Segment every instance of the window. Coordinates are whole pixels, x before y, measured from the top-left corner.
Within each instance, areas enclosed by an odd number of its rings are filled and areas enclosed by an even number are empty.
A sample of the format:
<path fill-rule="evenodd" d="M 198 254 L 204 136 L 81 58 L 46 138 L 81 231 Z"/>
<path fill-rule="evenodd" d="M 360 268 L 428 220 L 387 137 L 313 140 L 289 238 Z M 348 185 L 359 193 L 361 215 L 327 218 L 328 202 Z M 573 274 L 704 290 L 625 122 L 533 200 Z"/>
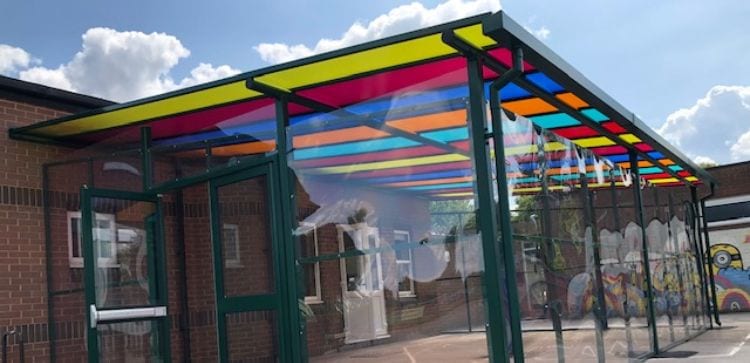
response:
<path fill-rule="evenodd" d="M 322 303 L 320 279 L 320 262 L 314 263 L 307 263 L 303 264 L 305 284 L 305 303 Z M 300 225 L 300 229 L 307 232 L 300 235 L 299 240 L 302 258 L 319 257 L 319 251 L 317 231 L 316 225 L 311 223 L 303 222 Z"/>
<path fill-rule="evenodd" d="M 394 230 L 394 246 L 398 271 L 399 285 L 399 297 L 416 297 L 413 276 L 413 259 L 412 248 L 410 245 L 410 235 L 408 231 Z"/>
<path fill-rule="evenodd" d="M 222 237 L 225 267 L 234 268 L 242 267 L 240 255 L 239 230 L 237 225 L 224 223 L 222 230 Z"/>
<path fill-rule="evenodd" d="M 92 228 L 92 235 L 95 247 L 94 252 L 98 259 L 97 263 L 98 267 L 117 267 L 117 245 L 115 216 L 110 214 L 104 214 L 96 213 Z M 71 268 L 82 268 L 84 264 L 83 259 L 83 252 L 81 220 L 81 212 L 67 212 L 68 241 L 69 263 Z"/>

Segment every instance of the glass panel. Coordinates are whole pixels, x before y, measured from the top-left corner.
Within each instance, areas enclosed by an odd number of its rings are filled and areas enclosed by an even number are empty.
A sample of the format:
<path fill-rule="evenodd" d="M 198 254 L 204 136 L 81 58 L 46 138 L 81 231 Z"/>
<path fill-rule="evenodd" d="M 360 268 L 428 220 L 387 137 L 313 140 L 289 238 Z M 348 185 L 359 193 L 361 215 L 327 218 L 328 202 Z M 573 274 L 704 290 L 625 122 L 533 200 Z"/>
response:
<path fill-rule="evenodd" d="M 224 293 L 226 297 L 265 294 L 274 292 L 273 258 L 269 220 L 269 215 L 267 177 L 263 175 L 234 183 L 218 187 L 217 193 L 219 209 L 219 220 L 223 227 L 221 245 L 223 262 L 222 266 Z"/>
<path fill-rule="evenodd" d="M 511 218 L 516 266 L 516 280 L 519 296 L 524 353 L 527 359 L 555 360 L 559 357 L 569 361 L 594 360 L 624 361 L 648 352 L 650 347 L 645 291 L 644 265 L 642 261 L 642 231 L 637 223 L 631 179 L 611 162 L 601 160 L 590 152 L 547 130 L 535 128 L 532 122 L 520 116 L 512 121 L 504 117 L 503 121 L 506 173 L 510 194 Z"/>
<path fill-rule="evenodd" d="M 212 169 L 222 168 L 233 165 L 245 158 L 256 156 L 275 150 L 276 126 L 274 101 L 268 97 L 224 106 L 186 116 L 193 119 L 189 120 L 182 117 L 177 117 L 170 120 L 164 120 L 160 128 L 157 124 L 152 131 L 153 137 L 152 159 L 154 179 L 156 185 L 182 178 L 203 174 Z M 291 112 L 301 112 L 298 108 Z"/>
<path fill-rule="evenodd" d="M 482 286 L 484 259 L 475 215 L 477 194 L 474 188 L 474 171 L 471 147 L 472 141 L 468 126 L 466 72 L 462 65 L 454 71 L 443 72 L 407 89 L 400 89 L 395 78 L 382 79 L 384 89 L 393 90 L 381 97 L 350 105 L 331 113 L 314 113 L 293 117 L 288 128 L 290 152 L 286 157 L 296 179 L 298 222 L 316 224 L 318 232 L 319 259 L 304 258 L 299 261 L 303 266 L 319 263 L 322 303 L 308 305 L 305 310 L 308 351 L 312 361 L 346 361 L 365 356 L 375 360 L 392 360 L 394 351 L 409 351 L 415 361 L 446 362 L 475 360 L 482 361 L 488 359 Z M 310 94 L 322 102 L 328 99 L 327 91 L 321 88 Z M 307 232 L 303 227 L 294 232 L 299 236 Z M 397 231 L 406 231 L 410 237 L 398 235 Z"/>
<path fill-rule="evenodd" d="M 156 205 L 150 202 L 132 201 L 104 198 L 92 198 L 92 207 L 95 212 L 92 216 L 92 232 L 95 261 L 95 280 L 96 302 L 98 308 L 107 308 L 150 305 L 155 303 L 157 296 L 152 258 L 156 235 Z"/>
<path fill-rule="evenodd" d="M 228 362 L 256 362 L 260 363 L 267 362 L 278 362 L 279 356 L 277 337 L 277 324 L 275 312 L 271 311 L 251 311 L 247 312 L 233 313 L 225 316 L 227 340 Z"/>
<path fill-rule="evenodd" d="M 166 362 L 166 357 L 161 355 L 160 341 L 158 333 L 158 322 L 145 320 L 147 321 L 142 321 L 126 322 L 106 324 L 100 324 L 97 329 L 98 333 L 99 351 L 99 356 L 100 362 L 113 363 L 162 362 Z"/>
<path fill-rule="evenodd" d="M 142 164 L 140 154 L 138 151 L 129 153 L 132 155 L 109 156 L 92 161 L 92 169 L 94 185 L 98 188 L 130 191 L 139 192 L 143 190 Z"/>

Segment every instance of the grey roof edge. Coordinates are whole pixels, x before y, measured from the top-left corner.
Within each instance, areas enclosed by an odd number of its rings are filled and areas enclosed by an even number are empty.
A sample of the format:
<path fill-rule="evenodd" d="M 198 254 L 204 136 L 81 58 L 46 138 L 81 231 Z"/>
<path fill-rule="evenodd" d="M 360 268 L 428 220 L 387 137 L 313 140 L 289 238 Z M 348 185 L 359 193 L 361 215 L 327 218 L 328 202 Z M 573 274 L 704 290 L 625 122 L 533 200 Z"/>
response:
<path fill-rule="evenodd" d="M 113 105 L 115 102 L 96 97 L 64 90 L 0 75 L 0 92 L 5 96 L 14 97 L 24 97 L 24 101 L 31 102 L 36 101 L 39 105 L 62 110 L 74 112 Z"/>
<path fill-rule="evenodd" d="M 506 34 L 505 40 L 509 46 L 520 46 L 524 51 L 524 58 L 536 67 L 540 68 L 556 82 L 562 83 L 565 88 L 587 98 L 591 105 L 620 123 L 631 123 L 639 132 L 635 135 L 654 146 L 655 150 L 663 153 L 704 181 L 716 184 L 716 180 L 706 171 L 697 165 L 682 152 L 668 142 L 642 121 L 632 112 L 618 102 L 558 55 L 551 49 L 516 22 L 503 11 L 499 11 L 489 16 L 485 21 L 485 33 L 499 31 Z"/>

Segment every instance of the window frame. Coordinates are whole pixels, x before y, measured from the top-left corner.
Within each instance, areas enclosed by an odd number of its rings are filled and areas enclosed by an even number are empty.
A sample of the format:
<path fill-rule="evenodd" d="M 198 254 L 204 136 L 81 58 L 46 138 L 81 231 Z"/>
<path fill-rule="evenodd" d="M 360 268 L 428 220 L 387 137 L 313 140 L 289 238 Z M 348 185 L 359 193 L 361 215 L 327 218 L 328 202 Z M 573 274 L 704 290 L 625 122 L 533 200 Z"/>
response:
<path fill-rule="evenodd" d="M 230 230 L 234 238 L 234 253 L 236 257 L 232 258 L 228 258 L 228 251 L 224 251 L 224 256 L 223 261 L 225 268 L 242 268 L 243 266 L 241 256 L 239 228 L 238 224 L 228 223 L 222 223 L 222 240 L 223 244 L 222 248 L 226 248 L 226 232 Z"/>
<path fill-rule="evenodd" d="M 82 232 L 82 215 L 80 211 L 67 211 L 66 216 L 69 268 L 84 268 Z M 108 221 L 110 225 L 109 230 L 113 239 L 110 243 L 111 248 L 110 257 L 103 257 L 97 256 L 98 260 L 97 267 L 111 268 L 118 267 L 117 258 L 117 250 L 118 240 L 116 219 L 114 214 L 95 213 L 95 217 L 96 221 L 100 221 L 104 220 Z M 77 225 L 78 229 L 78 237 L 75 242 L 78 247 L 78 251 L 82 256 L 73 256 L 73 240 L 72 221 L 78 219 Z"/>
<path fill-rule="evenodd" d="M 400 265 L 408 264 L 408 270 L 410 275 L 408 276 L 409 284 L 409 290 L 401 290 L 401 281 L 398 282 L 398 293 L 399 297 L 404 298 L 412 298 L 416 297 L 415 283 L 413 278 L 414 274 L 413 266 L 414 260 L 413 251 L 411 247 L 405 250 L 408 252 L 409 258 L 408 260 L 402 260 L 398 258 L 398 254 L 395 254 L 395 257 L 397 269 L 400 275 Z M 399 235 L 406 236 L 405 243 L 410 245 L 411 241 L 411 236 L 409 231 L 405 230 L 393 230 L 394 238 L 393 237 L 394 244 L 394 248 L 396 244 L 396 236 Z"/>
<path fill-rule="evenodd" d="M 318 261 L 314 263 L 314 267 L 315 295 L 309 295 L 305 294 L 304 301 L 307 304 L 319 304 L 323 303 L 322 296 L 321 280 L 320 271 L 320 262 Z M 300 222 L 298 226 L 312 227 L 311 229 L 313 238 L 314 252 L 314 257 L 318 257 L 320 254 L 319 248 L 318 233 L 318 229 L 316 223 L 306 222 Z"/>

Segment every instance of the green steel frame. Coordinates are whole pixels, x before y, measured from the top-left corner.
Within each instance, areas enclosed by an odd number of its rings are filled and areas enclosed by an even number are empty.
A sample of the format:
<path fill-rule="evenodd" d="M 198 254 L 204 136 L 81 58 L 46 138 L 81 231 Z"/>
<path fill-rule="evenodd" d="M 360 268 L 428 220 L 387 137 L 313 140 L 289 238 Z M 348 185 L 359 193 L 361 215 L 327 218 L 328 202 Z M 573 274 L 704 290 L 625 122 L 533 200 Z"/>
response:
<path fill-rule="evenodd" d="M 469 94 L 469 132 L 475 154 L 474 165 L 476 176 L 475 185 L 478 213 L 477 218 L 481 233 L 484 268 L 482 279 L 486 303 L 485 307 L 487 318 L 487 341 L 489 355 L 494 362 L 509 362 L 509 355 L 506 351 L 506 325 L 502 305 L 502 297 L 505 291 L 499 280 L 501 269 L 499 264 L 503 259 L 497 236 L 497 220 L 494 199 L 492 193 L 492 182 L 489 146 L 485 134 L 487 129 L 485 112 L 484 91 L 482 76 L 482 64 L 478 58 L 467 56 L 468 66 Z"/>
<path fill-rule="evenodd" d="M 155 212 L 144 220 L 147 229 L 152 228 L 151 238 L 147 238 L 147 256 L 148 266 L 154 266 L 148 269 L 149 299 L 149 306 L 168 306 L 168 295 L 165 246 L 163 236 L 164 231 L 163 220 L 163 214 L 160 196 L 152 193 L 138 193 L 115 190 L 88 188 L 85 184 L 80 190 L 82 247 L 84 260 L 84 289 L 86 312 L 86 338 L 88 349 L 87 357 L 89 362 L 95 363 L 100 361 L 100 351 L 98 331 L 95 323 L 93 328 L 88 306 L 96 306 L 96 264 L 94 251 L 93 230 L 93 220 L 94 212 L 92 200 L 98 198 L 102 198 L 135 202 L 146 202 L 155 204 Z M 171 324 L 168 316 L 146 319 L 152 322 L 152 328 L 157 332 L 152 338 L 152 346 L 156 346 L 158 351 L 152 353 L 166 361 L 171 361 L 170 336 L 169 328 Z"/>
<path fill-rule="evenodd" d="M 286 161 L 290 151 L 288 106 L 291 101 L 317 109 L 329 107 L 296 95 L 254 82 L 252 78 L 272 71 L 348 54 L 421 35 L 443 32 L 443 41 L 456 49 L 467 59 L 469 86 L 469 127 L 473 142 L 477 215 L 484 255 L 483 289 L 486 301 L 488 351 L 491 362 L 508 362 L 512 352 L 514 362 L 524 362 L 522 335 L 513 246 L 513 235 L 509 210 L 499 91 L 504 85 L 512 81 L 586 125 L 613 139 L 617 137 L 529 82 L 520 78 L 524 56 L 553 75 L 571 81 L 567 86 L 574 91 L 598 101 L 591 105 L 629 120 L 641 130 L 636 136 L 646 139 L 658 139 L 643 123 L 583 77 L 504 14 L 486 14 L 452 23 L 450 29 L 482 21 L 485 34 L 498 41 L 512 46 L 513 67 L 508 69 L 446 28 L 438 26 L 310 58 L 239 75 L 226 80 L 147 99 L 154 100 L 213 87 L 227 81 L 248 80 L 248 87 L 275 99 L 277 151 L 238 159 L 233 165 L 212 168 L 209 160 L 206 173 L 153 185 L 152 152 L 159 148 L 152 146 L 150 128 L 142 128 L 139 148 L 143 169 L 143 193 L 108 191 L 86 187 L 81 189 L 81 204 L 84 242 L 86 302 L 94 302 L 94 272 L 91 227 L 91 198 L 102 197 L 155 202 L 161 216 L 160 193 L 178 190 L 198 183 L 209 182 L 217 301 L 217 318 L 219 342 L 227 341 L 223 314 L 256 309 L 277 311 L 280 355 L 283 362 L 306 362 L 307 358 L 305 319 L 300 316 L 298 297 L 304 287 L 301 264 L 311 262 L 300 258 L 294 231 L 297 223 L 294 175 Z M 220 222 L 216 188 L 260 175 L 269 176 L 269 199 L 276 291 L 271 295 L 227 299 L 220 292 L 223 288 Z M 642 227 L 642 256 L 647 287 L 648 318 L 651 340 L 651 355 L 661 352 L 656 331 L 654 299 L 645 229 Z M 163 238 L 155 239 L 156 289 L 159 304 L 166 304 L 166 281 Z M 489 101 L 492 128 L 487 125 L 482 67 L 490 68 L 502 76 L 492 83 Z M 597 261 L 597 333 L 607 328 L 603 302 L 601 275 Z M 564 361 L 564 348 L 558 307 L 554 302 L 550 307 L 560 361 Z M 713 190 L 713 179 L 675 149 L 670 148 L 665 152 L 671 158 L 682 161 L 685 167 L 710 182 Z M 545 223 L 544 237 L 550 246 L 548 186 L 543 177 L 542 205 Z M 595 234 L 594 210 L 585 181 L 583 187 L 587 223 Z M 49 169 L 55 162 L 44 166 L 45 217 L 49 225 Z M 640 188 L 633 188 L 637 221 L 643 227 L 643 205 Z M 89 359 L 95 363 L 98 358 L 96 331 L 88 331 Z M 52 291 L 50 291 L 49 328 L 52 361 L 55 354 Z M 698 262 L 710 258 L 707 230 L 703 217 L 704 246 L 698 248 Z M 168 319 L 159 319 L 162 344 L 169 351 Z M 629 146 L 631 166 L 640 159 L 656 162 L 645 153 Z M 23 131 L 50 124 L 41 123 L 30 127 L 11 130 L 11 138 L 30 139 Z M 49 227 L 47 228 L 48 286 L 52 286 Z M 497 184 L 493 185 L 492 160 L 488 142 L 493 139 Z M 91 114 L 136 105 L 129 103 L 87 113 Z M 220 344 L 220 358 L 225 361 L 228 356 L 226 344 Z M 712 273 L 709 268 L 714 315 L 716 307 Z M 636 186 L 641 181 L 637 166 L 633 169 Z M 661 167 L 670 175 L 686 181 L 669 168 Z M 211 143 L 205 144 L 207 160 L 211 158 Z M 613 206 L 618 227 L 619 218 L 613 193 Z M 509 321 L 503 315 L 506 296 Z M 157 236 L 164 232 L 158 217 Z M 598 239 L 592 235 L 595 251 L 599 248 Z M 492 192 L 495 187 L 499 198 L 496 204 Z M 697 199 L 694 185 L 691 189 L 693 202 Z M 338 254 L 327 258 L 346 257 Z M 701 213 L 705 209 L 701 199 Z"/>
<path fill-rule="evenodd" d="M 281 268 L 282 252 L 281 239 L 279 235 L 280 226 L 279 193 L 276 177 L 276 168 L 272 161 L 263 165 L 253 167 L 234 174 L 214 179 L 209 182 L 210 194 L 211 233 L 216 302 L 216 319 L 220 362 L 229 362 L 228 337 L 225 317 L 229 314 L 256 311 L 273 311 L 278 317 L 278 351 L 280 361 L 292 361 L 293 347 L 290 347 L 288 330 L 284 323 L 286 315 L 282 298 L 285 284 Z M 221 203 L 218 192 L 220 188 L 226 186 L 265 175 L 267 182 L 266 204 L 268 208 L 269 229 L 271 240 L 272 260 L 274 275 L 274 291 L 265 294 L 248 296 L 226 296 L 225 292 L 224 265 L 222 249 L 222 238 Z"/>
<path fill-rule="evenodd" d="M 651 350 L 654 354 L 658 354 L 659 350 L 658 334 L 656 324 L 654 297 L 654 292 L 650 264 L 650 256 L 648 250 L 648 244 L 645 223 L 644 212 L 641 189 L 641 178 L 637 168 L 633 168 L 634 172 L 633 176 L 633 189 L 634 197 L 633 197 L 637 223 L 641 228 L 641 236 L 642 240 L 641 244 L 642 250 L 641 259 L 643 266 L 646 283 L 647 315 L 651 345 Z M 630 164 L 637 164 L 638 157 L 635 152 L 630 152 Z"/>

